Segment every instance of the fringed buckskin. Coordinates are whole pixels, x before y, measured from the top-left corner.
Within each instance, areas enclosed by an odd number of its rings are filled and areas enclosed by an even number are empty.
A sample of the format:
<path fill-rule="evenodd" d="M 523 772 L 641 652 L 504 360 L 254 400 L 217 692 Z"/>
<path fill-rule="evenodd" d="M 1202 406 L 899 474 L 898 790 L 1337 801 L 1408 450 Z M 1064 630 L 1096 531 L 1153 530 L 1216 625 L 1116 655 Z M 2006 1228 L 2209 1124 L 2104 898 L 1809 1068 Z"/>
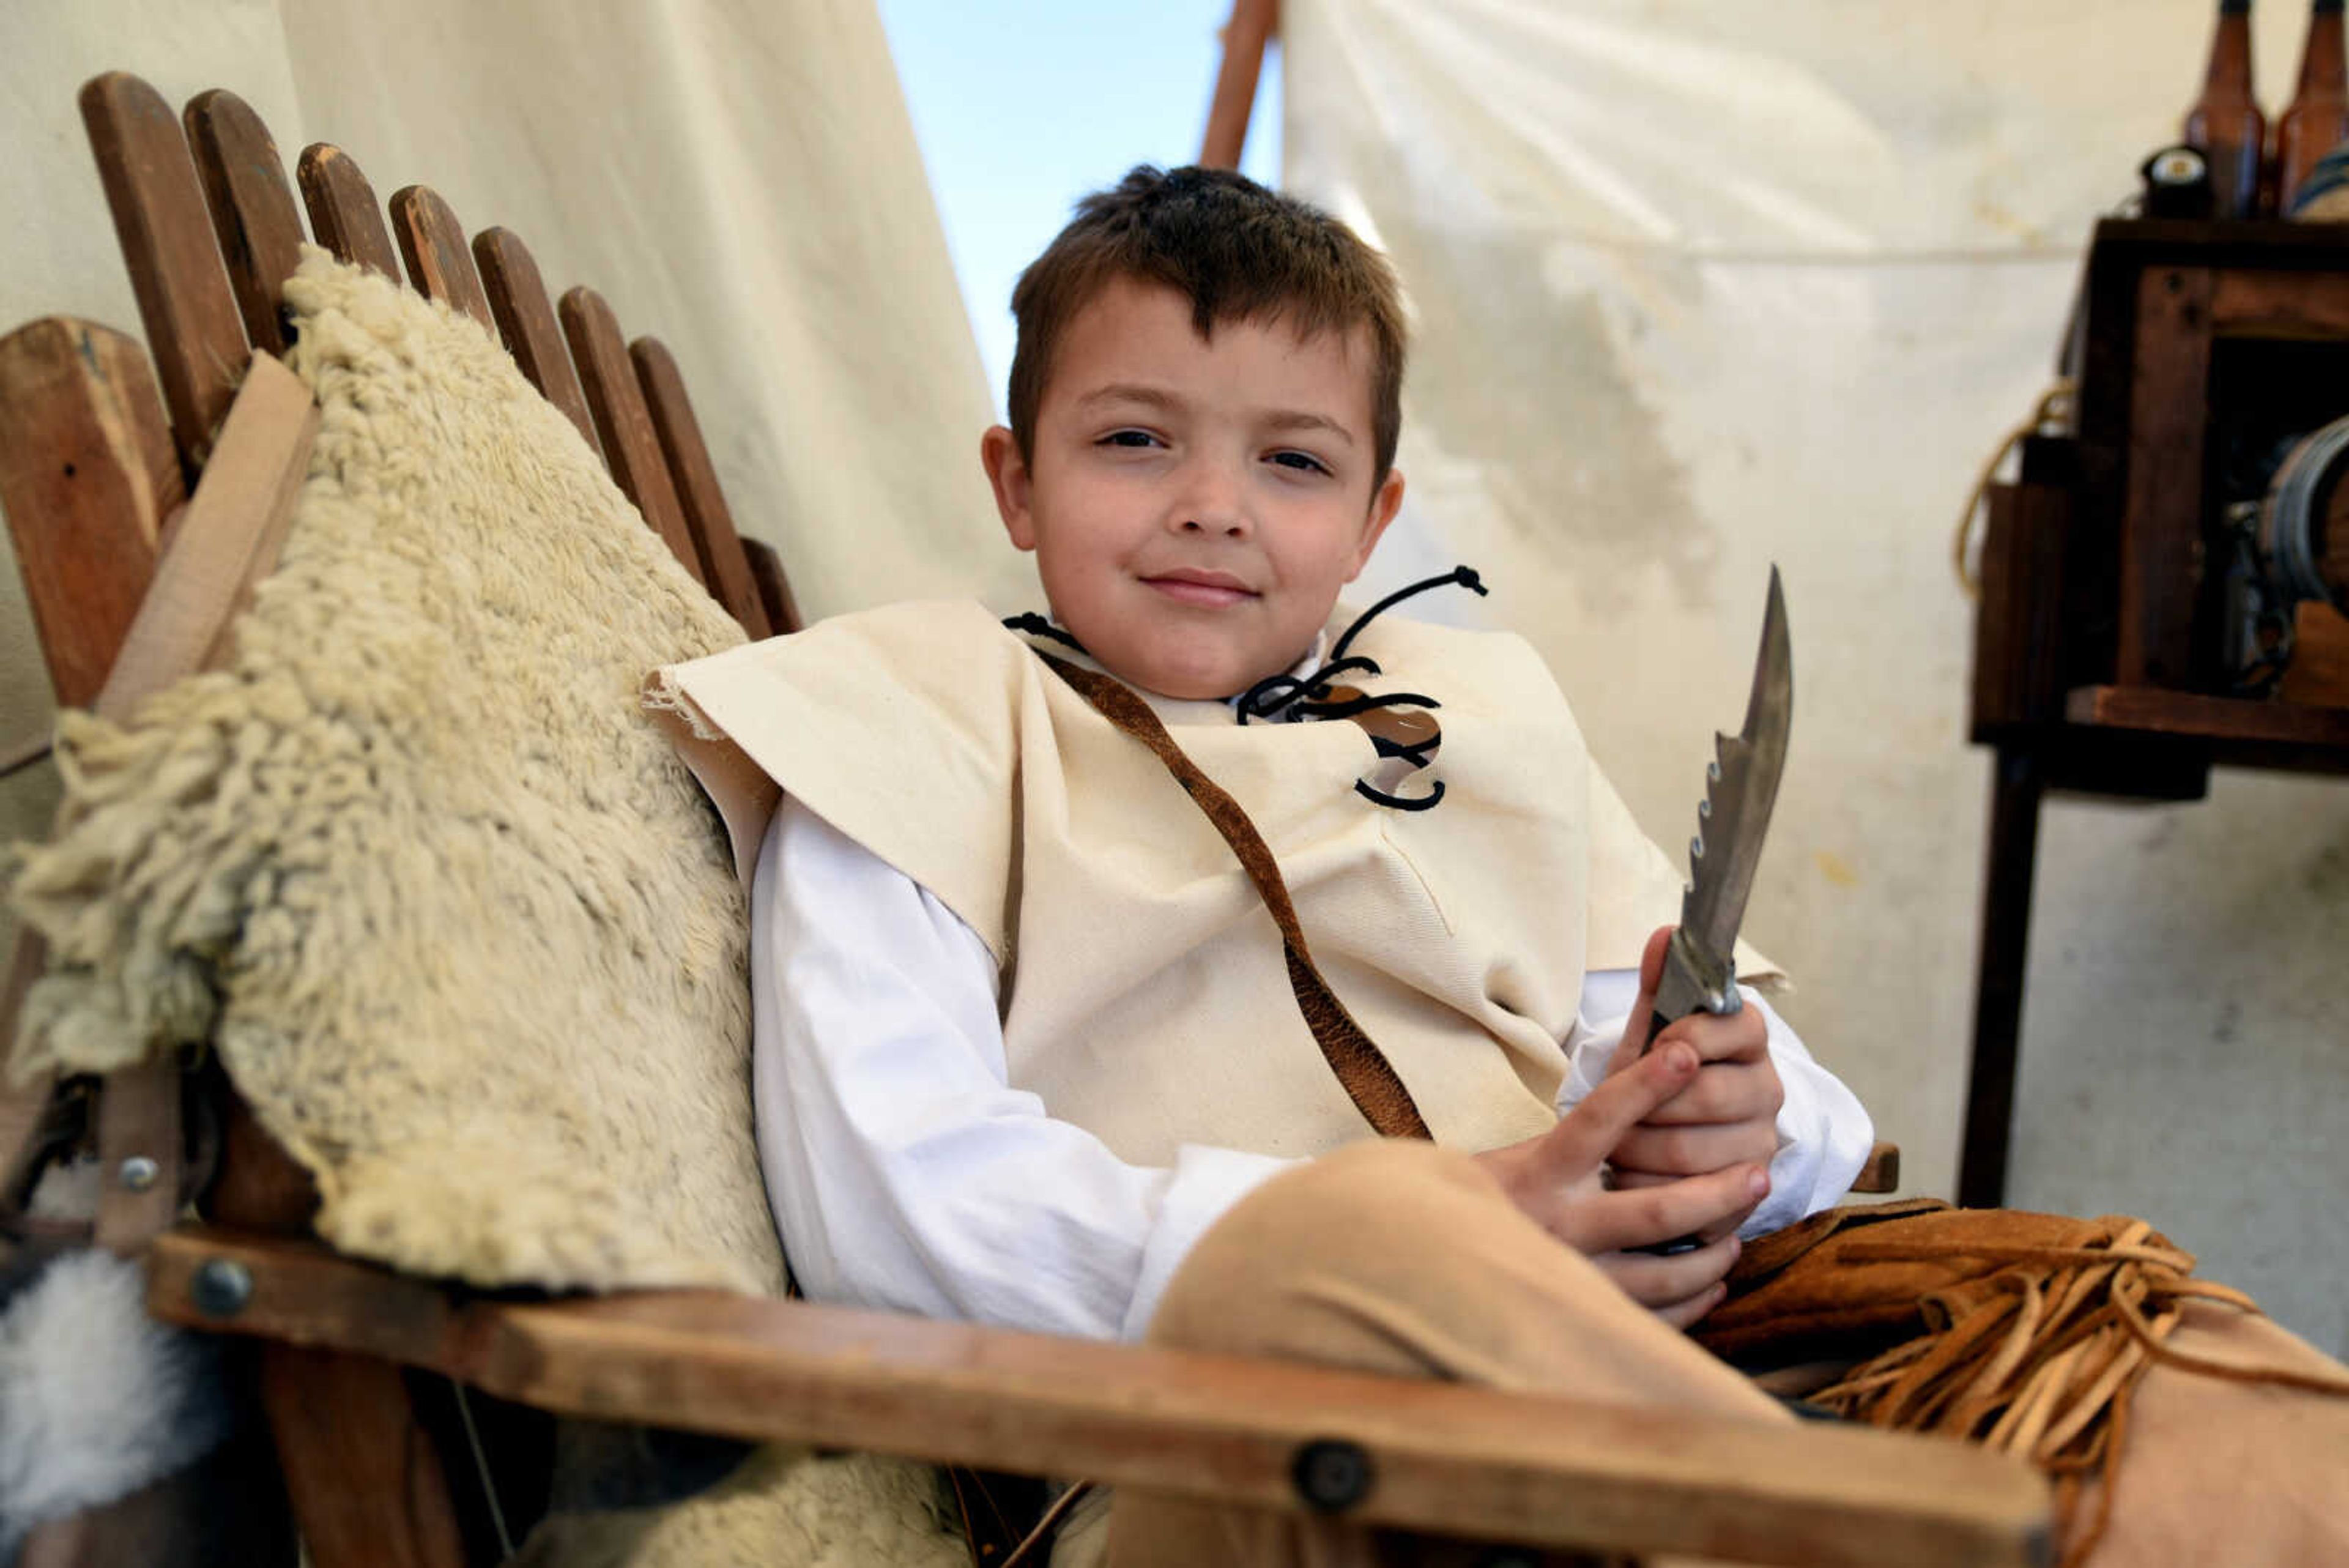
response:
<path fill-rule="evenodd" d="M 2184 1355 L 2165 1345 L 2190 1300 L 2257 1313 L 2243 1292 L 2191 1277 L 2196 1260 L 2140 1220 L 2115 1215 L 2090 1220 L 1999 1210 L 1959 1210 L 1930 1199 L 1831 1210 L 1752 1244 L 1730 1276 L 1731 1298 L 1693 1332 L 1708 1349 L 1747 1368 L 1865 1356 L 1804 1397 L 1806 1404 L 1853 1421 L 1967 1438 L 2032 1461 L 2054 1480 L 2064 1568 L 2083 1561 L 2101 1538 L 2110 1513 L 2113 1476 L 2137 1383 L 2157 1360 L 2200 1375 L 2349 1396 L 2349 1383 Z M 2090 1480 L 2103 1479 L 2092 1518 L 2075 1518 Z"/>

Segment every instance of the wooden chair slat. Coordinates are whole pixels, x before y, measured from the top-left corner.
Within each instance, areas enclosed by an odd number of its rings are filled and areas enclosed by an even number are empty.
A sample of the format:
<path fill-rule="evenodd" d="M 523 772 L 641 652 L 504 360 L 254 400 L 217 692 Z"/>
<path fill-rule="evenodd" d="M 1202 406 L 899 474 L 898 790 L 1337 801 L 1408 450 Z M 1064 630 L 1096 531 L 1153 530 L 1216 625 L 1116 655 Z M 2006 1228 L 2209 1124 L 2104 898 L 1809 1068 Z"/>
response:
<path fill-rule="evenodd" d="M 455 1298 L 431 1283 L 386 1273 L 309 1245 L 184 1229 L 158 1239 L 150 1260 L 148 1310 L 169 1322 L 353 1351 L 440 1371 L 498 1396 L 562 1413 L 740 1437 L 858 1448 L 1293 1510 L 1301 1449 L 1314 1439 L 1348 1441 L 1368 1458 L 1376 1484 L 1344 1516 L 1351 1521 L 1546 1545 L 1699 1554 L 1761 1563 L 1979 1566 L 2044 1562 L 2046 1483 L 2023 1462 L 1942 1438 L 1812 1422 L 1778 1426 L 1256 1360 L 1051 1337 L 785 1300 L 675 1290 L 542 1303 Z M 207 1318 L 193 1303 L 196 1272 L 213 1260 L 242 1265 L 254 1288 L 232 1314 Z"/>
<path fill-rule="evenodd" d="M 741 540 L 771 628 L 775 634 L 795 633 L 804 627 L 778 551 L 764 541 L 752 536 Z"/>
<path fill-rule="evenodd" d="M 708 587 L 618 324 L 609 306 L 595 290 L 580 286 L 563 295 L 558 311 L 614 480 L 688 571 Z"/>
<path fill-rule="evenodd" d="M 191 472 L 200 467 L 249 358 L 243 325 L 227 277 L 205 201 L 179 119 L 155 89 L 136 77 L 115 71 L 92 79 L 80 92 L 80 109 L 104 184 L 182 462 Z"/>
<path fill-rule="evenodd" d="M 191 496 L 184 516 L 155 565 L 151 587 L 128 628 L 94 705 L 100 714 L 121 721 L 149 695 L 196 670 L 219 666 L 229 651 L 233 620 L 249 601 L 254 585 L 272 570 L 292 517 L 319 415 L 307 387 L 274 357 L 256 355 L 222 427 L 219 445 Z"/>
<path fill-rule="evenodd" d="M 192 99 L 182 112 L 186 130 L 249 341 L 255 347 L 281 355 L 287 347 L 282 311 L 283 286 L 297 265 L 305 232 L 276 144 L 258 115 L 241 99 L 223 89 L 212 89 Z"/>
<path fill-rule="evenodd" d="M 53 317 L 28 324 L 0 342 L 0 491 L 27 596 L 59 705 L 81 707 L 94 703 L 151 579 L 163 521 L 186 500 L 186 489 L 161 397 L 142 345 L 127 336 L 88 322 Z"/>
<path fill-rule="evenodd" d="M 325 142 L 307 147 L 298 162 L 297 176 L 316 241 L 343 262 L 362 265 L 397 281 L 401 276 L 388 231 L 370 184 L 354 161 L 339 149 Z"/>
<path fill-rule="evenodd" d="M 461 224 L 446 201 L 428 187 L 413 184 L 396 192 L 390 203 L 394 232 L 412 285 L 426 296 L 459 308 L 490 329 L 496 330 L 489 302 L 475 271 Z"/>
<path fill-rule="evenodd" d="M 398 1366 L 378 1360 L 297 1345 L 271 1345 L 263 1355 L 259 1392 L 274 1434 L 289 1498 L 300 1524 L 306 1561 L 317 1568 L 466 1568 L 466 1552 L 440 1456 L 426 1434 Z"/>
<path fill-rule="evenodd" d="M 593 420 L 567 350 L 553 303 L 533 257 L 517 235 L 503 227 L 492 227 L 474 235 L 472 248 L 485 295 L 505 346 L 533 386 L 577 427 L 592 449 L 600 450 Z"/>
<path fill-rule="evenodd" d="M 631 344 L 630 355 L 703 568 L 703 579 L 754 641 L 771 635 L 771 628 L 675 358 L 659 340 L 645 336 Z"/>

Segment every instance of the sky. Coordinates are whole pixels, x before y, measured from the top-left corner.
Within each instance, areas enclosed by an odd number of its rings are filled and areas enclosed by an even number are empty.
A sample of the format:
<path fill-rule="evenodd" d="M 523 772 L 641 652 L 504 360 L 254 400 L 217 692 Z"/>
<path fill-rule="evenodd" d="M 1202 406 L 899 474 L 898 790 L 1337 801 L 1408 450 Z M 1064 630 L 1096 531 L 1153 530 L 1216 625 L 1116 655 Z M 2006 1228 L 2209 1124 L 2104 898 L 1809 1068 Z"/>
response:
<path fill-rule="evenodd" d="M 1000 412 L 1014 341 L 1008 300 L 1018 274 L 1064 224 L 1076 198 L 1115 181 L 1137 161 L 1171 165 L 1196 161 L 1221 55 L 1219 31 L 1229 13 L 1229 0 L 1153 0 L 1147 5 L 1102 5 L 1100 0 L 1030 0 L 988 5 L 962 0 L 878 0 L 880 11 L 983 361 Z M 1281 112 L 1277 46 L 1268 53 L 1241 168 L 1256 179 L 1277 183 Z"/>

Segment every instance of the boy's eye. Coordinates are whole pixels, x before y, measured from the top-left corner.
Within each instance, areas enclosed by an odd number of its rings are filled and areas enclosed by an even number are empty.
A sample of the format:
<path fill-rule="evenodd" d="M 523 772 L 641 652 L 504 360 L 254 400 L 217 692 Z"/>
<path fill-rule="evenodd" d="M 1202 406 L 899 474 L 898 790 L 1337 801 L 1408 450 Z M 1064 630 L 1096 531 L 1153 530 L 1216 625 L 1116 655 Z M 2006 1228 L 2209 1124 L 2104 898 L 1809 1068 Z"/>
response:
<path fill-rule="evenodd" d="M 1134 449 L 1147 448 L 1157 444 L 1157 438 L 1145 431 L 1129 429 L 1112 431 L 1100 439 L 1099 445 Z"/>
<path fill-rule="evenodd" d="M 1285 450 L 1271 452 L 1269 462 L 1302 472 L 1328 474 L 1330 471 L 1327 464 L 1310 453 L 1293 450 Z"/>

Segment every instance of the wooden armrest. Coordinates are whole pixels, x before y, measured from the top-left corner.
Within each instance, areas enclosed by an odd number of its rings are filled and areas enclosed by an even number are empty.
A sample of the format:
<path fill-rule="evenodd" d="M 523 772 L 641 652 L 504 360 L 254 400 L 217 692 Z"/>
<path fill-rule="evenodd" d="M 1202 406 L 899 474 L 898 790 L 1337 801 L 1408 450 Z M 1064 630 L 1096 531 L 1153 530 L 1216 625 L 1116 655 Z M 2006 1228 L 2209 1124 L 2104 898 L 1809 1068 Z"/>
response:
<path fill-rule="evenodd" d="M 2045 1483 L 2021 1463 L 1946 1440 L 1818 1424 L 1764 1426 L 1243 1359 L 1040 1336 L 789 1301 L 685 1291 L 533 1302 L 479 1297 L 347 1260 L 316 1244 L 191 1226 L 159 1238 L 150 1256 L 149 1310 L 168 1322 L 356 1353 L 440 1372 L 502 1397 L 558 1413 L 1048 1474 L 1281 1509 L 1317 1506 L 1368 1522 L 1542 1546 L 1683 1552 L 1785 1564 L 2015 1564 L 2044 1562 L 2049 1522 Z M 1320 1495 L 1300 1499 L 1310 1474 Z"/>
<path fill-rule="evenodd" d="M 1867 1159 L 1852 1184 L 1850 1190 L 1857 1193 L 1878 1194 L 1895 1191 L 1900 1181 L 1900 1152 L 1898 1145 L 1879 1140 L 1873 1145 Z"/>

